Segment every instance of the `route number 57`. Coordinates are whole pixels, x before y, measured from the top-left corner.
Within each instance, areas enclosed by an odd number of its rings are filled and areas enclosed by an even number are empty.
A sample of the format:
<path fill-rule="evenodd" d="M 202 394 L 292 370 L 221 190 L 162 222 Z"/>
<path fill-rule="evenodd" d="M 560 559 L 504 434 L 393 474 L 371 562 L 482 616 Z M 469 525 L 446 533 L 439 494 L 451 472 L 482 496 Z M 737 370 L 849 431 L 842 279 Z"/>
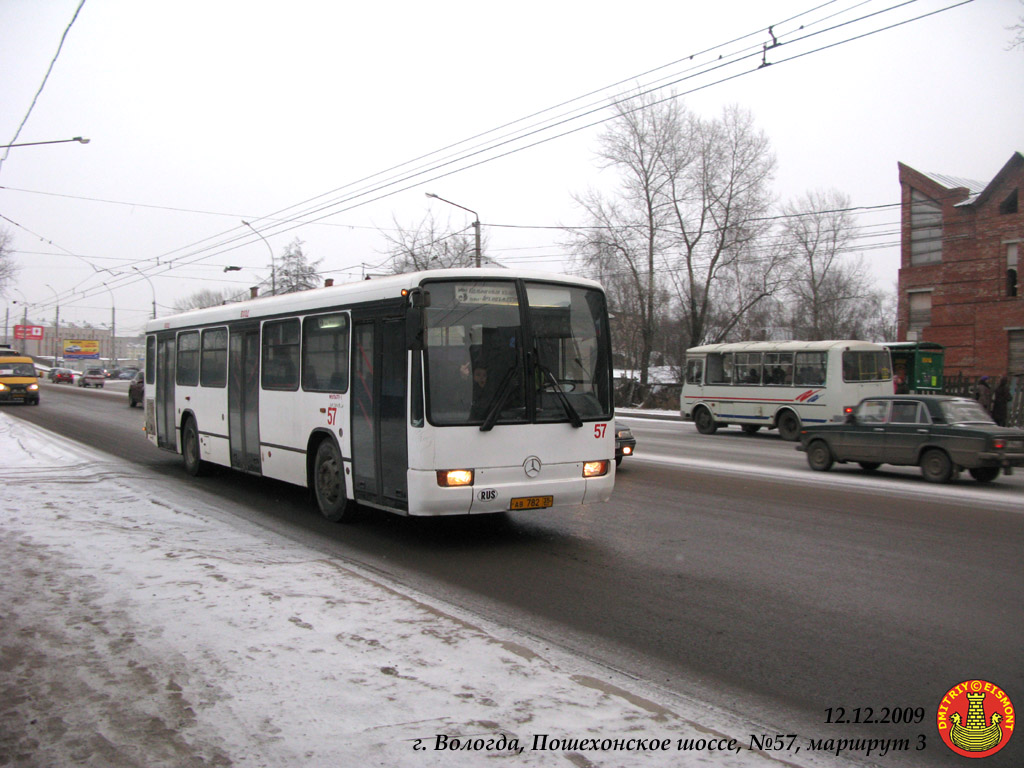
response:
<path fill-rule="evenodd" d="M 595 439 L 601 439 L 605 436 L 607 424 L 605 423 L 598 423 L 594 425 L 594 435 Z"/>

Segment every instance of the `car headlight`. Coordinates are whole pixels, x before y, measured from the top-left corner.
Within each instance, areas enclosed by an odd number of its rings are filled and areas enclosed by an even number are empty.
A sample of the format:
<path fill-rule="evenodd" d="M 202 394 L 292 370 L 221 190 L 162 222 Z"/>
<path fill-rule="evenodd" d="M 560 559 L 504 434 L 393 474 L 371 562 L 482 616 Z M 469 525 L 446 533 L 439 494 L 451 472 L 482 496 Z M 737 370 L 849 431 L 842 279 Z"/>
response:
<path fill-rule="evenodd" d="M 36 391 L 40 388 L 39 387 L 38 383 L 33 383 L 27 386 L 28 391 Z"/>
<path fill-rule="evenodd" d="M 0 384 L 0 392 L 5 391 L 9 388 L 5 385 L 6 384 L 1 383 Z"/>
<path fill-rule="evenodd" d="M 633 436 L 629 428 L 625 428 L 617 430 L 616 435 L 617 438 L 628 438 Z"/>

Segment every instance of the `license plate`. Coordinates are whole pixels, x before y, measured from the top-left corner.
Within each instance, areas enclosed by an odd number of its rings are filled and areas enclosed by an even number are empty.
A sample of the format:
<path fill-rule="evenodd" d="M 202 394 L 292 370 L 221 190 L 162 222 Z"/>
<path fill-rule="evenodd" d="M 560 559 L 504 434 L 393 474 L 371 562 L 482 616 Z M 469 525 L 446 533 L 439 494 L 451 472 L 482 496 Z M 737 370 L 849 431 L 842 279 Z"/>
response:
<path fill-rule="evenodd" d="M 547 496 L 540 496 L 512 498 L 510 501 L 510 510 L 536 509 L 550 507 L 553 505 L 553 496 L 549 495 Z"/>

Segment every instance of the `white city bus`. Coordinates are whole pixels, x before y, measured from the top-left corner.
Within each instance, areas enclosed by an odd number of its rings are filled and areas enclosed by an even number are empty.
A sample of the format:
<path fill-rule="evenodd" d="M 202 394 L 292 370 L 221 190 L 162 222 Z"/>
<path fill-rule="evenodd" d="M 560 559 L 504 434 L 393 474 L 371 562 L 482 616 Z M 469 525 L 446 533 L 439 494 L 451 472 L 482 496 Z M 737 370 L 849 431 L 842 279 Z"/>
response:
<path fill-rule="evenodd" d="M 797 440 L 802 425 L 844 420 L 844 407 L 856 405 L 863 397 L 893 393 L 892 369 L 888 350 L 881 345 L 855 340 L 823 341 L 745 342 L 704 345 L 687 350 L 681 405 L 682 418 L 693 421 L 701 434 L 713 434 L 718 428 L 733 424 L 741 425 L 744 431 L 752 434 L 762 428 L 776 428 L 785 440 Z"/>
<path fill-rule="evenodd" d="M 405 515 L 475 514 L 606 501 L 613 490 L 615 462 L 611 352 L 605 295 L 597 282 L 543 273 L 500 269 L 451 269 L 400 275 L 201 309 L 151 321 L 147 326 L 145 409 L 147 438 L 161 448 L 182 453 L 186 470 L 194 476 L 207 462 L 308 487 L 325 517 L 334 521 L 351 517 L 355 502 Z"/>

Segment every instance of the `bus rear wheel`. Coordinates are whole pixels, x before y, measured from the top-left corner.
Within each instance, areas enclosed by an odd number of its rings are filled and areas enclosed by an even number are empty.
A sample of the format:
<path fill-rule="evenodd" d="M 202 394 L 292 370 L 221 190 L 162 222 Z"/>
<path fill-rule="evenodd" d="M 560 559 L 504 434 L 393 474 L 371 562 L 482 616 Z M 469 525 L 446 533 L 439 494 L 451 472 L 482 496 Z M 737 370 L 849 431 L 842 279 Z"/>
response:
<path fill-rule="evenodd" d="M 799 437 L 801 425 L 799 417 L 791 411 L 786 411 L 777 418 L 777 428 L 780 435 L 784 440 L 791 441 L 796 441 Z"/>
<path fill-rule="evenodd" d="M 201 452 L 196 423 L 194 418 L 188 418 L 182 430 L 182 455 L 186 472 L 193 477 L 201 476 L 204 468 L 204 463 L 201 459 Z"/>
<path fill-rule="evenodd" d="M 694 413 L 694 421 L 698 432 L 707 435 L 714 434 L 718 426 L 713 417 L 709 409 L 703 406 L 699 406 Z"/>
<path fill-rule="evenodd" d="M 346 496 L 343 463 L 339 450 L 333 440 L 325 439 L 319 445 L 316 453 L 313 476 L 314 493 L 319 510 L 326 519 L 333 522 L 350 521 L 354 514 Z"/>

